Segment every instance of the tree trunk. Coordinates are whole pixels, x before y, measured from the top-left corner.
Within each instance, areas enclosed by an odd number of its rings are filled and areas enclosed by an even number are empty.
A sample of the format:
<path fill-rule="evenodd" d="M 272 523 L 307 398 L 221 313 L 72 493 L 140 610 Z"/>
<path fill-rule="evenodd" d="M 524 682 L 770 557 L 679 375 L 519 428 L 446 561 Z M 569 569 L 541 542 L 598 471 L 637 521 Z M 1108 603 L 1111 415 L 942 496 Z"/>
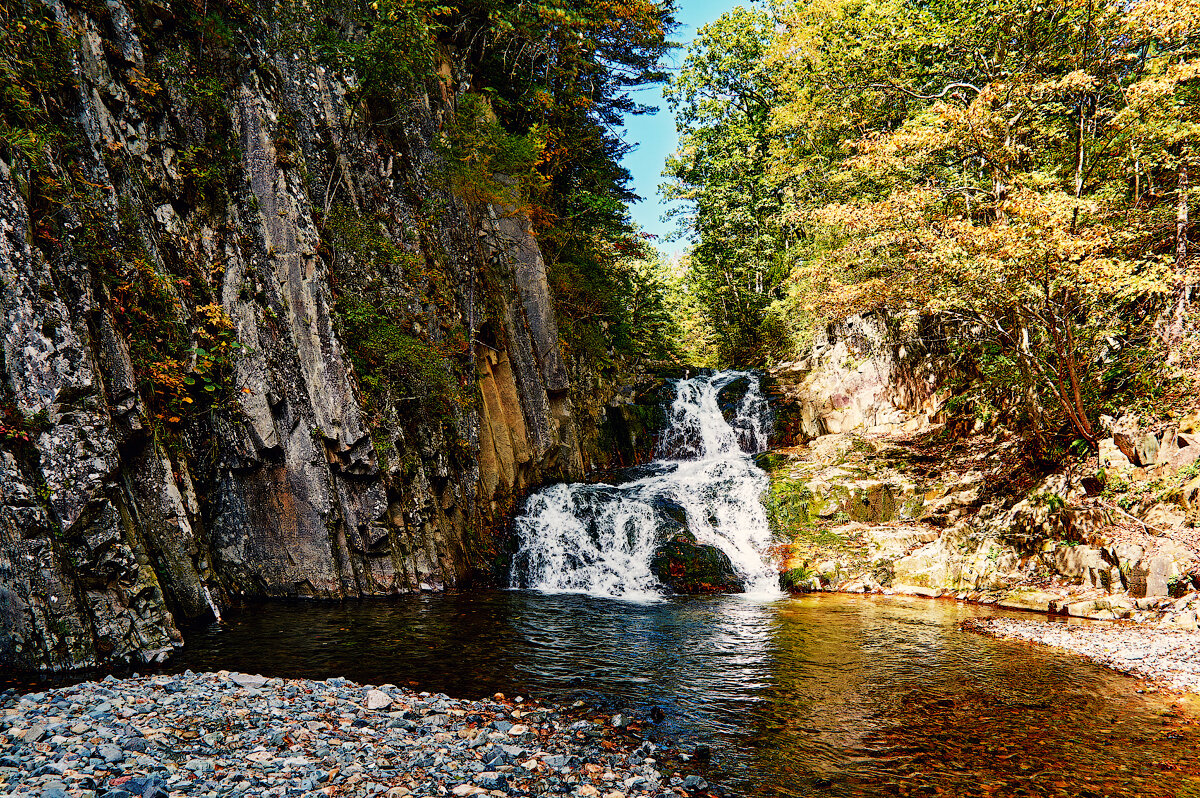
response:
<path fill-rule="evenodd" d="M 1175 267 L 1177 275 L 1186 277 L 1188 210 L 1189 175 L 1187 159 L 1185 158 L 1180 162 L 1178 177 L 1177 211 L 1176 228 L 1176 260 Z"/>
<path fill-rule="evenodd" d="M 1074 195 L 1077 200 L 1081 198 L 1083 183 L 1084 166 L 1086 153 L 1085 144 L 1086 120 L 1084 100 L 1082 98 L 1076 103 L 1079 116 L 1079 121 L 1074 184 L 1075 188 Z"/>
<path fill-rule="evenodd" d="M 1088 108 L 1097 109 L 1099 103 L 1091 104 L 1087 93 L 1081 93 L 1078 101 L 1079 125 L 1075 179 L 1075 203 L 1071 226 L 1072 234 L 1077 228 L 1084 180 L 1087 151 L 1087 134 Z M 1078 68 L 1087 73 L 1091 73 L 1092 50 L 1091 45 L 1095 20 L 1095 3 L 1089 0 L 1088 5 L 1087 24 L 1082 48 L 1080 52 L 1081 58 Z M 1068 320 L 1068 333 L 1070 321 Z"/>
<path fill-rule="evenodd" d="M 1176 230 L 1176 251 L 1175 268 L 1177 299 L 1167 336 L 1168 360 L 1174 362 L 1179 356 L 1178 348 L 1182 342 L 1185 319 L 1187 315 L 1192 287 L 1192 282 L 1188 274 L 1187 255 L 1188 205 L 1189 180 L 1188 161 L 1185 155 L 1181 160 L 1178 173 Z"/>

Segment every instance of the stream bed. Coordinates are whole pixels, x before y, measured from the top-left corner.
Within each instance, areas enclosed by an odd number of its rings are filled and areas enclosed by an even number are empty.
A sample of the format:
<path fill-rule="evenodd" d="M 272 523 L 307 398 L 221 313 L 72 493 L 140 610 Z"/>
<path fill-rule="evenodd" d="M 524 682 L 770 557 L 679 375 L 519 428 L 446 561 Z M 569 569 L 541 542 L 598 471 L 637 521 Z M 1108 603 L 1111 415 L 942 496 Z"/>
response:
<path fill-rule="evenodd" d="M 481 697 L 496 692 L 564 701 L 583 700 L 612 711 L 629 710 L 642 719 L 659 706 L 667 716 L 661 724 L 646 723 L 647 733 L 676 739 L 685 750 L 701 742 L 713 747 L 712 774 L 736 794 L 842 796 L 939 795 L 1200 796 L 1200 735 L 1194 710 L 1160 694 L 1139 692 L 1139 682 L 1069 655 L 966 633 L 957 627 L 964 618 L 1007 613 L 976 606 L 917 598 L 826 595 L 768 600 L 737 596 L 674 598 L 644 603 L 528 591 L 498 591 L 330 605 L 272 605 L 192 634 L 174 668 L 229 669 L 274 676 L 321 678 L 337 675 L 372 684 L 392 683 L 462 697 Z"/>
<path fill-rule="evenodd" d="M 677 381 L 654 461 L 609 484 L 554 485 L 532 495 L 514 524 L 519 544 L 510 589 L 339 603 L 271 604 L 250 609 L 206 629 L 192 629 L 172 669 L 229 670 L 292 678 L 345 677 L 363 684 L 393 684 L 472 700 L 500 692 L 562 702 L 581 700 L 603 710 L 633 715 L 655 742 L 670 738 L 686 752 L 705 744 L 713 751 L 710 764 L 690 763 L 738 796 L 1143 796 L 1150 798 L 1200 797 L 1200 716 L 1190 703 L 1140 689 L 1139 682 L 1065 653 L 962 631 L 966 618 L 1010 614 L 986 607 L 916 598 L 836 595 L 785 597 L 769 560 L 770 531 L 760 498 L 769 478 L 751 459 L 768 444 L 771 415 L 756 375 L 748 372 L 716 372 Z M 669 596 L 650 564 L 668 540 L 721 556 L 741 595 Z"/>

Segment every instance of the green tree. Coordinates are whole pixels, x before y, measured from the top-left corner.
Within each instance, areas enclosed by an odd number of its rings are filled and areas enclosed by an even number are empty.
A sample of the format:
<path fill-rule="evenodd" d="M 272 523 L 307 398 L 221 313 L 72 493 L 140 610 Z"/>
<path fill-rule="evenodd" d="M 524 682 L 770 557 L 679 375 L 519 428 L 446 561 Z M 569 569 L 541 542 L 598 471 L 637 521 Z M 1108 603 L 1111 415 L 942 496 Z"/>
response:
<path fill-rule="evenodd" d="M 695 262 L 715 275 L 713 252 L 738 251 L 722 238 L 739 209 L 755 209 L 757 229 L 770 231 L 777 243 L 756 257 L 776 257 L 786 271 L 776 298 L 750 322 L 759 344 L 780 329 L 795 342 L 823 320 L 876 308 L 939 312 L 958 319 L 956 347 L 975 363 L 983 399 L 1016 412 L 1036 431 L 1066 430 L 1094 442 L 1096 417 L 1118 385 L 1146 377 L 1145 354 L 1157 345 L 1151 320 L 1160 319 L 1159 336 L 1178 353 L 1193 282 L 1188 249 L 1191 170 L 1197 144 L 1198 35 L 1196 0 L 1144 0 L 1131 5 L 1082 0 L 1033 5 L 1012 0 L 817 0 L 774 4 L 771 15 L 739 11 L 724 20 L 720 35 L 700 39 L 679 82 L 684 122 L 681 150 L 673 162 L 678 195 L 692 203 L 699 233 Z M 766 120 L 747 114 L 742 82 L 751 79 L 770 91 Z M 746 162 L 765 138 L 767 158 Z M 719 287 L 711 280 L 702 290 L 710 303 Z M 753 202 L 764 195 L 778 199 L 773 207 Z M 756 263 L 752 252 L 737 263 Z"/>
<path fill-rule="evenodd" d="M 690 253 L 689 277 L 701 307 L 715 332 L 722 362 L 751 363 L 762 360 L 761 319 L 777 282 L 777 265 L 788 244 L 780 220 L 782 194 L 767 173 L 772 150 L 768 124 L 777 93 L 764 61 L 774 24 L 769 13 L 738 7 L 700 30 L 680 70 L 664 92 L 676 118 L 681 143 L 666 165 L 665 197 L 684 202 L 677 216 L 696 241 Z"/>

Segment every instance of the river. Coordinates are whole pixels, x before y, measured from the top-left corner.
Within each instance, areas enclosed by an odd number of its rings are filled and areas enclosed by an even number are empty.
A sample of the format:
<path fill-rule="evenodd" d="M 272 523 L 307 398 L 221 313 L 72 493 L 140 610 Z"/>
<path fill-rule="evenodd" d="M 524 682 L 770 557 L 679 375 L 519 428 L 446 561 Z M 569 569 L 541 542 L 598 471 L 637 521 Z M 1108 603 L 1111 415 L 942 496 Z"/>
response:
<path fill-rule="evenodd" d="M 1200 739 L 1192 710 L 1176 710 L 1165 696 L 1138 692 L 1138 682 L 1066 654 L 960 631 L 957 624 L 965 618 L 998 613 L 982 607 L 929 599 L 827 595 L 767 600 L 739 596 L 679 597 L 649 603 L 529 591 L 497 591 L 477 594 L 424 596 L 340 605 L 275 605 L 192 635 L 176 667 L 209 670 L 223 668 L 281 676 L 322 678 L 336 674 L 373 684 L 392 683 L 469 698 L 503 692 L 569 701 L 582 699 L 613 711 L 628 710 L 643 718 L 656 706 L 665 710 L 665 721 L 647 728 L 688 745 L 705 742 L 714 748 L 714 769 L 726 785 L 744 794 L 843 796 L 945 795 L 1184 796 L 1200 790 Z"/>
<path fill-rule="evenodd" d="M 554 485 L 530 497 L 514 526 L 520 543 L 510 590 L 420 596 L 339 604 L 274 604 L 192 633 L 172 669 L 227 669 L 285 677 L 345 677 L 365 683 L 402 685 L 471 699 L 500 692 L 564 701 L 581 700 L 643 719 L 650 736 L 713 748 L 710 774 L 738 794 L 801 796 L 1200 796 L 1200 744 L 1195 711 L 1159 694 L 1141 691 L 1135 681 L 1067 654 L 964 632 L 958 625 L 967 618 L 1004 613 L 985 607 L 918 598 L 823 595 L 790 598 L 779 591 L 767 555 L 771 537 L 760 498 L 767 479 L 750 456 L 765 447 L 771 418 L 754 374 L 723 372 L 680 381 L 654 461 L 613 484 Z M 743 595 L 668 596 L 648 566 L 656 546 L 682 524 L 702 543 L 724 550 L 746 590 Z"/>

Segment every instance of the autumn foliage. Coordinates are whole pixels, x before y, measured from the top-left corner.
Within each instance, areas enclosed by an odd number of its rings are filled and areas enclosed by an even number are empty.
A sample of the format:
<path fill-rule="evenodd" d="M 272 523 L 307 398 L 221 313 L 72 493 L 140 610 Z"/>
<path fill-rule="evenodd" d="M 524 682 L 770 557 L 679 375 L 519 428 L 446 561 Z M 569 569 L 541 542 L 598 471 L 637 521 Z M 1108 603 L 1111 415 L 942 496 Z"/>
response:
<path fill-rule="evenodd" d="M 702 232 L 693 269 L 710 276 L 740 260 L 719 239 L 721 220 L 732 216 L 722 203 L 757 197 L 753 225 L 783 256 L 759 266 L 769 279 L 714 281 L 707 304 L 719 333 L 726 307 L 751 303 L 757 359 L 790 356 L 815 326 L 848 313 L 880 309 L 947 314 L 959 335 L 949 343 L 978 374 L 978 409 L 1006 414 L 1040 433 L 1059 432 L 1094 444 L 1097 418 L 1123 389 L 1145 397 L 1182 383 L 1194 354 L 1191 302 L 1197 275 L 1189 216 L 1200 137 L 1200 8 L 1194 0 L 1123 3 L 1071 0 L 1049 3 L 876 0 L 820 0 L 777 4 L 770 15 L 734 11 L 717 24 L 738 32 L 756 86 L 721 92 L 712 87 L 733 77 L 709 66 L 735 39 L 702 40 L 675 85 L 690 114 L 671 176 L 678 196 L 692 201 Z M 692 168 L 692 152 L 712 151 L 735 136 L 757 148 L 748 169 Z M 731 115 L 741 126 L 735 135 L 716 122 Z M 746 109 L 767 98 L 768 114 L 755 116 Z M 738 63 L 728 54 L 718 64 Z"/>

